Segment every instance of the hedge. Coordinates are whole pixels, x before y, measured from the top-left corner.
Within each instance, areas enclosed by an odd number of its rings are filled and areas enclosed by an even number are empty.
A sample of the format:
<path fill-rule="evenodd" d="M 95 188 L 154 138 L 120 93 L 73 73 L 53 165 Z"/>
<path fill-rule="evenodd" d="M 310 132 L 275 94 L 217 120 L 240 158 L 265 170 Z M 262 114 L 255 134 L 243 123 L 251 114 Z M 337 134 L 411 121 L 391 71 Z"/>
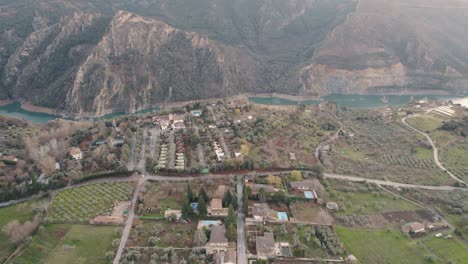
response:
<path fill-rule="evenodd" d="M 75 184 L 84 182 L 97 179 L 115 177 L 125 177 L 131 175 L 134 171 L 123 170 L 121 171 L 113 171 L 87 175 L 81 178 L 72 180 L 72 184 Z"/>

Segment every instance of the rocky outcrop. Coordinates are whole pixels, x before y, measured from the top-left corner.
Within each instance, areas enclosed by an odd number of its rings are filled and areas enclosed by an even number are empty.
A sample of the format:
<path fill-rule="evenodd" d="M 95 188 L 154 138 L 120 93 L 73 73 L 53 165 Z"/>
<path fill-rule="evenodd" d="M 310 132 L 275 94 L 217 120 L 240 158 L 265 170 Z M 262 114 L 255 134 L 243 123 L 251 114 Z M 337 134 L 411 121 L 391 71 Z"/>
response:
<path fill-rule="evenodd" d="M 82 115 L 93 114 L 99 115 L 114 111 L 131 111 L 169 101 L 179 101 L 215 97 L 222 97 L 232 95 L 236 92 L 246 91 L 254 89 L 257 83 L 259 65 L 248 53 L 236 48 L 227 47 L 204 36 L 198 34 L 177 29 L 154 19 L 146 18 L 128 12 L 120 11 L 114 17 L 107 32 L 78 70 L 72 86 L 66 97 L 66 106 L 68 111 Z"/>
<path fill-rule="evenodd" d="M 301 70 L 302 92 L 307 94 L 350 93 L 394 92 L 416 93 L 424 91 L 428 93 L 440 92 L 453 93 L 457 91 L 467 91 L 466 87 L 468 79 L 468 58 L 462 54 L 467 54 L 468 46 L 460 43 L 467 43 L 468 25 L 464 11 L 468 6 L 459 0 L 432 0 L 428 1 L 416 0 L 409 1 L 403 0 L 388 1 L 384 0 L 360 0 L 355 12 L 351 13 L 344 22 L 329 33 L 315 54 L 311 64 Z"/>

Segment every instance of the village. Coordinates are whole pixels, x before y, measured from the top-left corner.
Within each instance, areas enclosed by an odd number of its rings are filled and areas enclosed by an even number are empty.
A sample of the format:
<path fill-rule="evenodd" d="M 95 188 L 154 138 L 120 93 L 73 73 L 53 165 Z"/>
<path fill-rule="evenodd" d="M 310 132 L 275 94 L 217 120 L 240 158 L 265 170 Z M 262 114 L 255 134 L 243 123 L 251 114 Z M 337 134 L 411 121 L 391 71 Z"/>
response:
<path fill-rule="evenodd" d="M 458 118 L 463 113 L 458 106 L 421 100 L 403 107 L 364 112 L 337 109 L 335 105 L 325 102 L 317 106 L 275 107 L 256 106 L 239 102 L 205 102 L 149 113 L 124 116 L 93 123 L 68 123 L 58 120 L 49 131 L 35 134 L 40 141 L 28 141 L 32 153 L 45 162 L 31 163 L 41 173 L 3 193 L 4 197 L 23 199 L 19 190 L 36 191 L 45 196 L 50 191 L 55 193 L 48 198 L 50 204 L 41 211 L 41 221 L 52 228 L 39 231 L 41 235 L 57 235 L 55 228 L 65 224 L 72 228 L 77 224 L 99 229 L 109 227 L 116 229 L 107 231 L 108 243 L 101 256 L 109 263 L 328 263 L 368 263 L 383 253 L 367 253 L 367 244 L 359 239 L 375 239 L 375 244 L 398 243 L 403 252 L 417 250 L 408 244 L 412 241 L 424 248 L 424 254 L 414 255 L 415 263 L 448 259 L 458 263 L 458 256 L 448 256 L 435 249 L 435 245 L 447 245 L 463 252 L 464 229 L 457 224 L 466 212 L 455 211 L 463 201 L 466 193 L 463 188 L 464 172 L 459 162 L 448 160 L 444 163 L 454 175 L 441 171 L 426 179 L 428 187 L 441 184 L 439 191 L 427 191 L 416 176 L 413 183 L 396 172 L 388 185 L 378 179 L 368 178 L 358 167 L 370 161 L 348 145 L 355 144 L 363 151 L 368 151 L 359 130 L 368 128 L 363 125 L 357 128 L 348 123 L 348 119 L 380 125 L 376 120 L 384 120 L 386 128 L 404 116 L 415 126 L 427 124 L 417 119 L 424 117 L 439 120 Z M 9 152 L 0 156 L 6 172 L 27 173 L 29 164 L 24 164 L 25 154 Z M 383 156 L 378 156 L 381 163 L 408 167 L 408 170 L 431 172 L 439 169 L 427 160 L 410 163 Z M 10 259 L 38 259 L 34 243 Z M 438 211 L 432 209 L 431 200 L 420 200 L 423 195 L 430 197 L 437 195 Z M 442 135 L 449 137 L 463 131 L 458 123 L 454 123 L 453 130 Z M 438 145 L 443 139 L 439 130 L 434 132 L 421 128 L 425 133 L 438 133 Z M 401 140 L 401 134 L 383 134 Z M 413 188 L 429 192 L 417 195 Z M 405 139 L 411 141 L 409 128 Z M 43 252 L 55 252 L 52 246 Z M 427 147 L 417 144 L 418 151 Z M 448 198 L 446 191 L 456 195 Z M 348 158 L 360 158 L 349 163 Z M 34 154 L 34 148 L 42 151 Z"/>

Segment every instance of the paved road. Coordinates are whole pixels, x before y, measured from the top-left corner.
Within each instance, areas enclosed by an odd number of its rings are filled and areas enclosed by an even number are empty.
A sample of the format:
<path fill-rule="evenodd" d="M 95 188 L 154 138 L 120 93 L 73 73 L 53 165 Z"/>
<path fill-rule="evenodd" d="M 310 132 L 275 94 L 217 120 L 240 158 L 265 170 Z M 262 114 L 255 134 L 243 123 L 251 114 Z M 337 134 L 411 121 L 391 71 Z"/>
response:
<path fill-rule="evenodd" d="M 379 184 L 380 185 L 397 187 L 408 188 L 418 189 L 437 190 L 443 190 L 448 191 L 459 190 L 468 191 L 468 189 L 450 186 L 436 186 L 422 185 L 408 184 L 388 181 L 372 179 L 365 178 L 361 177 L 342 175 L 325 173 L 324 176 L 325 178 L 345 180 L 350 181 L 357 182 L 361 182 L 365 181 L 371 183 Z"/>
<path fill-rule="evenodd" d="M 242 176 L 238 174 L 237 181 L 237 197 L 238 201 L 237 220 L 237 264 L 247 264 L 246 246 L 245 227 L 245 217 L 243 213 L 243 183 L 244 181 Z"/>
<path fill-rule="evenodd" d="M 134 166 L 135 153 L 136 141 L 136 134 L 134 131 L 132 134 L 132 143 L 130 156 L 129 161 L 127 166 L 128 168 L 128 170 L 133 170 Z"/>
<path fill-rule="evenodd" d="M 466 184 L 465 182 L 458 178 L 444 167 L 440 162 L 438 156 L 438 150 L 431 138 L 430 138 L 428 134 L 413 127 L 407 123 L 406 124 L 406 119 L 409 118 L 408 116 L 403 118 L 401 120 L 403 123 L 404 124 L 413 130 L 425 136 L 431 145 L 433 149 L 433 158 L 436 164 L 440 169 L 444 171 L 451 177 L 455 180 L 461 183 Z M 419 115 L 417 115 L 412 116 L 415 117 Z"/>
<path fill-rule="evenodd" d="M 119 264 L 119 262 L 121 258 L 131 230 L 132 222 L 134 217 L 134 213 L 137 201 L 138 195 L 139 194 L 141 185 L 143 184 L 145 180 L 141 179 L 138 182 L 133 194 L 133 197 L 131 203 L 131 207 L 130 207 L 125 227 L 121 237 L 120 244 L 113 262 L 113 264 Z"/>

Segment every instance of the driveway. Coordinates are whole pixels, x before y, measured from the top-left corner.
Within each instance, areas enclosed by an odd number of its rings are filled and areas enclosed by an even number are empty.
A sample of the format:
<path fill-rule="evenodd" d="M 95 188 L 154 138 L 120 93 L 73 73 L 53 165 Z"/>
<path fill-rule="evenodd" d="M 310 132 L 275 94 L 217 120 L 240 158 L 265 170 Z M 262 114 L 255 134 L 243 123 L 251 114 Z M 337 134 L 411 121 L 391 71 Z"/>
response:
<path fill-rule="evenodd" d="M 237 178 L 237 197 L 238 201 L 237 220 L 237 264 L 247 264 L 246 246 L 245 227 L 245 217 L 242 210 L 243 206 L 243 176 L 239 175 Z"/>

